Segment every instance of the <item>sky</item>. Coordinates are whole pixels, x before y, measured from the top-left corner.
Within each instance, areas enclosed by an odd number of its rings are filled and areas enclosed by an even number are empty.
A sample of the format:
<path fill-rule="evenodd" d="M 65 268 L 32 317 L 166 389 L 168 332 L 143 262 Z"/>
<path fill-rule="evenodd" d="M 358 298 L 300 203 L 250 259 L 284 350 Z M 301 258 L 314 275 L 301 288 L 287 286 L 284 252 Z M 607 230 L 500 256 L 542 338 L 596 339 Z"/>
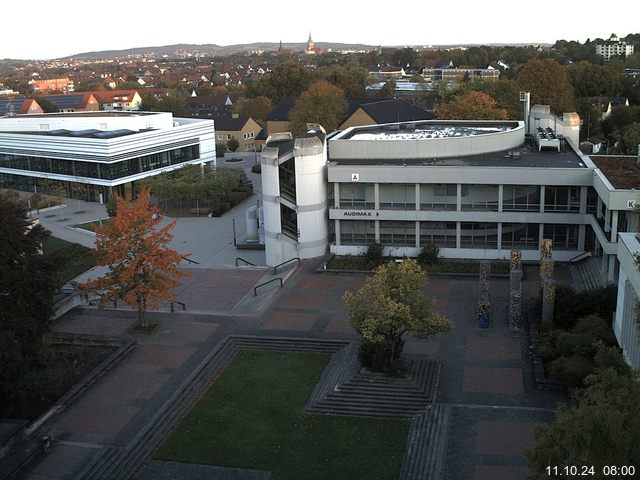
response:
<path fill-rule="evenodd" d="M 414 46 L 448 44 L 525 43 L 553 43 L 559 39 L 584 41 L 588 38 L 608 38 L 612 32 L 622 37 L 630 33 L 640 33 L 635 0 L 617 0 L 614 11 L 601 16 L 603 2 L 593 0 L 573 0 L 526 2 L 514 0 L 435 0 L 373 1 L 325 0 L 319 1 L 245 0 L 238 2 L 207 0 L 138 2 L 129 0 L 111 0 L 107 2 L 90 2 L 75 0 L 60 2 L 33 0 L 24 4 L 20 2 L 3 2 L 0 17 L 0 58 L 51 59 L 85 52 L 183 43 L 227 45 L 258 42 L 306 42 L 310 32 L 315 43 L 327 42 L 360 43 L 377 46 Z"/>

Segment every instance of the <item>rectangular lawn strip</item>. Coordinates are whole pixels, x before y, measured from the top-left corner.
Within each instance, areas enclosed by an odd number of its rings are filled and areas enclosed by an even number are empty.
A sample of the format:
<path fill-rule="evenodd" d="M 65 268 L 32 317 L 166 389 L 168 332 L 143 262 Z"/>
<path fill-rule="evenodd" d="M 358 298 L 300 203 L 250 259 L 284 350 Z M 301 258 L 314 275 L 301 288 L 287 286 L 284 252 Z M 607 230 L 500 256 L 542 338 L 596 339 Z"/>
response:
<path fill-rule="evenodd" d="M 272 471 L 271 480 L 351 479 L 364 478 L 369 480 L 398 478 L 410 423 L 408 419 L 375 419 L 356 417 L 309 415 L 304 412 L 304 407 L 330 356 L 324 354 L 268 352 L 244 350 L 240 353 L 156 453 L 157 458 L 176 461 Z"/>
<path fill-rule="evenodd" d="M 54 237 L 50 237 L 43 242 L 43 252 L 45 256 L 50 256 L 56 260 L 58 266 L 57 273 L 57 280 L 60 286 L 95 266 L 95 258 L 93 254 L 93 250 L 78 244 L 70 242 Z"/>
<path fill-rule="evenodd" d="M 95 232 L 96 228 L 100 226 L 100 220 L 95 220 L 97 221 L 93 221 L 80 224 L 74 225 L 75 228 L 78 228 L 86 230 L 93 232 Z M 102 226 L 111 224 L 111 220 L 110 218 L 106 218 L 102 220 Z"/>

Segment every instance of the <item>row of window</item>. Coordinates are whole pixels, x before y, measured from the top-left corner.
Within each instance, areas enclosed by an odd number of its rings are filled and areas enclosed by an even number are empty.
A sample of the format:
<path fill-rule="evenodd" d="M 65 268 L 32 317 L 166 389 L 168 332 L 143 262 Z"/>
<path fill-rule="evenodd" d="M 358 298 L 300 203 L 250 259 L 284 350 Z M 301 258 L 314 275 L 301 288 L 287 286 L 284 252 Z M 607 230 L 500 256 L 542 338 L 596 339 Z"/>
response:
<path fill-rule="evenodd" d="M 434 244 L 441 248 L 455 248 L 457 244 L 457 222 L 420 222 L 417 230 L 415 221 L 379 221 L 380 241 L 385 246 L 397 246 L 416 247 L 416 234 L 418 234 L 420 246 Z M 489 248 L 494 249 L 498 247 L 498 223 L 460 222 L 460 247 L 465 248 Z M 539 247 L 540 235 L 539 224 L 502 223 L 501 240 L 501 248 L 535 249 Z M 369 245 L 375 241 L 375 221 L 358 220 L 340 222 L 340 245 Z M 578 225 L 544 224 L 542 237 L 551 239 L 556 249 L 574 250 L 578 248 Z"/>
<path fill-rule="evenodd" d="M 199 158 L 199 145 L 194 145 L 157 153 L 133 158 L 118 162 L 110 163 L 91 162 L 30 156 L 22 156 L 0 153 L 0 167 L 5 168 L 51 173 L 87 178 L 113 180 L 144 172 L 155 170 L 197 159 Z"/>
<path fill-rule="evenodd" d="M 416 184 L 379 184 L 379 208 L 387 209 L 415 210 L 418 192 L 421 210 L 457 210 L 458 184 L 419 184 L 416 191 Z M 503 185 L 502 207 L 503 211 L 540 211 L 541 197 L 541 186 Z M 497 211 L 499 206 L 499 185 L 461 185 L 461 210 Z M 580 186 L 546 186 L 544 192 L 544 212 L 580 212 Z M 375 184 L 344 183 L 339 185 L 339 193 L 338 204 L 339 208 L 375 209 Z M 589 199 L 595 209 L 596 196 L 592 195 Z"/>
<path fill-rule="evenodd" d="M 243 140 L 247 140 L 255 138 L 255 132 L 248 132 L 243 134 Z M 217 140 L 220 141 L 224 141 L 225 139 L 225 135 L 221 134 L 217 134 Z M 226 139 L 228 141 L 232 139 L 233 135 L 230 134 L 226 134 Z"/>

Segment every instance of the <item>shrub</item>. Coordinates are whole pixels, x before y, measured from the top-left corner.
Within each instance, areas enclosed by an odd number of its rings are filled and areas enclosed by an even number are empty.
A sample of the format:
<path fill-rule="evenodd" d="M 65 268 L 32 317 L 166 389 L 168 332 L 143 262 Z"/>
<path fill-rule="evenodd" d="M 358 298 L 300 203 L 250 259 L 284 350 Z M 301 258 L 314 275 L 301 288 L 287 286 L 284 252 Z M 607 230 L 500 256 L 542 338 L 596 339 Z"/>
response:
<path fill-rule="evenodd" d="M 383 260 L 383 252 L 384 246 L 380 243 L 375 242 L 369 245 L 367 252 L 365 256 L 369 268 L 374 268 L 382 264 Z"/>
<path fill-rule="evenodd" d="M 576 353 L 587 356 L 592 356 L 595 349 L 594 343 L 596 339 L 591 333 L 582 333 L 560 332 L 555 339 L 555 350 L 559 356 L 564 356 L 571 355 Z"/>
<path fill-rule="evenodd" d="M 550 363 L 549 370 L 550 375 L 555 379 L 564 383 L 571 387 L 578 387 L 583 385 L 584 378 L 592 372 L 594 368 L 592 361 L 584 356 L 579 354 L 575 354 L 570 356 L 557 358 Z"/>
<path fill-rule="evenodd" d="M 439 260 L 439 247 L 434 244 L 430 244 L 423 247 L 420 253 L 417 258 L 418 263 L 423 266 L 437 264 Z"/>
<path fill-rule="evenodd" d="M 556 298 L 554 308 L 554 321 L 555 325 L 566 330 L 575 326 L 579 318 L 595 314 L 606 320 L 611 318 L 616 308 L 617 294 L 617 288 L 613 285 L 609 285 L 604 287 L 577 293 L 573 288 L 565 286 L 558 286 L 556 290 Z"/>
<path fill-rule="evenodd" d="M 589 333 L 595 338 L 603 341 L 609 345 L 613 345 L 615 342 L 615 338 L 612 329 L 607 321 L 597 315 L 589 315 L 578 320 L 575 326 L 571 331 L 575 333 Z"/>
<path fill-rule="evenodd" d="M 392 363 L 389 361 L 391 345 L 389 342 L 372 342 L 364 339 L 359 349 L 358 358 L 361 364 L 365 367 L 371 370 L 384 373 L 388 375 L 400 376 L 407 372 L 407 366 L 401 356 L 405 341 L 401 338 L 396 341 Z"/>

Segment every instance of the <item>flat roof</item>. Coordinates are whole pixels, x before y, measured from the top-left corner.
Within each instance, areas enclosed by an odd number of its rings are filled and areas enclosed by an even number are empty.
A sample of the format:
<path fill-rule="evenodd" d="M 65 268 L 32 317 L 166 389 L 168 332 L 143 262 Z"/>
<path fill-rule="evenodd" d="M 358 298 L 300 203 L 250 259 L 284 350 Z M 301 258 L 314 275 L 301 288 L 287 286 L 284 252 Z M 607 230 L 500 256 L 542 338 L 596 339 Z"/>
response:
<path fill-rule="evenodd" d="M 342 135 L 338 135 L 337 140 L 406 140 L 440 138 L 450 138 L 475 136 L 505 132 L 519 127 L 519 123 L 515 121 L 470 121 L 422 120 L 422 121 L 352 127 Z"/>
<path fill-rule="evenodd" d="M 602 172 L 615 189 L 636 189 L 640 190 L 640 165 L 638 165 L 638 157 L 634 156 L 622 156 L 614 155 L 610 156 L 590 155 L 589 157 Z"/>
<path fill-rule="evenodd" d="M 395 166 L 406 165 L 432 167 L 445 166 L 495 167 L 524 168 L 588 168 L 578 154 L 573 151 L 570 146 L 565 146 L 561 152 L 555 150 L 546 150 L 538 151 L 535 146 L 525 143 L 520 148 L 489 153 L 445 158 L 417 158 L 397 159 L 393 158 L 381 159 L 347 159 L 331 158 L 331 152 L 329 148 L 329 163 L 336 165 L 348 165 Z"/>

